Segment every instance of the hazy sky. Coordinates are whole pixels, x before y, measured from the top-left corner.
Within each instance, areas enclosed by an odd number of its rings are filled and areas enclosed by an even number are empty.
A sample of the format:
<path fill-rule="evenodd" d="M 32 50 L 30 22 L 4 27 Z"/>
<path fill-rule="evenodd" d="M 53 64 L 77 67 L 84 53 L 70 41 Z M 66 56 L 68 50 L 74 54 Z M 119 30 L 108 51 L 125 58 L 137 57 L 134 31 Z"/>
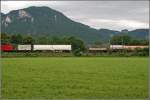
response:
<path fill-rule="evenodd" d="M 15 10 L 25 8 L 31 6 L 47 6 L 51 8 L 61 12 L 71 19 L 82 23 L 98 29 L 101 28 L 106 28 L 115 30 L 119 30 L 126 29 L 131 30 L 139 28 L 149 28 L 149 2 L 147 1 L 1 1 L 1 10 L 3 13 L 7 13 L 12 10 Z"/>

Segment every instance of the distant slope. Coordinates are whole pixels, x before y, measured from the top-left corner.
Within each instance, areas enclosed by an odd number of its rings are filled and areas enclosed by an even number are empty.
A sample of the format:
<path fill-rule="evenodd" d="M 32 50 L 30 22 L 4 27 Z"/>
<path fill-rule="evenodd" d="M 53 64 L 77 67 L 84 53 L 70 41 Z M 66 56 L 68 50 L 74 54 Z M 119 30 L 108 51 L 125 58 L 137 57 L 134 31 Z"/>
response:
<path fill-rule="evenodd" d="M 121 32 L 105 29 L 103 29 L 97 30 L 86 25 L 73 21 L 67 17 L 63 14 L 57 11 L 47 7 L 30 7 L 28 8 L 17 10 L 12 11 L 7 14 L 5 14 L 1 13 L 1 24 L 2 32 L 5 33 L 14 34 L 18 33 L 19 34 L 29 34 L 35 36 L 74 36 L 79 38 L 83 40 L 87 43 L 93 43 L 96 41 L 103 41 L 105 42 L 109 40 L 111 35 L 119 34 Z M 135 31 L 131 32 L 133 36 L 136 35 L 144 35 L 142 36 L 143 38 L 146 33 L 143 34 L 141 30 L 139 33 L 139 29 L 138 31 Z"/>
<path fill-rule="evenodd" d="M 149 37 L 149 29 L 138 29 L 131 31 L 127 34 L 130 36 L 137 39 L 145 39 Z"/>
<path fill-rule="evenodd" d="M 113 36 L 119 34 L 121 32 L 118 31 L 106 29 L 99 29 L 98 32 L 99 30 L 99 34 L 102 34 L 100 35 L 104 38 L 102 39 L 108 40 Z"/>
<path fill-rule="evenodd" d="M 149 29 L 135 29 L 137 30 L 127 31 L 129 30 L 124 30 L 118 33 L 118 35 L 128 35 L 134 39 L 148 39 L 149 35 Z"/>

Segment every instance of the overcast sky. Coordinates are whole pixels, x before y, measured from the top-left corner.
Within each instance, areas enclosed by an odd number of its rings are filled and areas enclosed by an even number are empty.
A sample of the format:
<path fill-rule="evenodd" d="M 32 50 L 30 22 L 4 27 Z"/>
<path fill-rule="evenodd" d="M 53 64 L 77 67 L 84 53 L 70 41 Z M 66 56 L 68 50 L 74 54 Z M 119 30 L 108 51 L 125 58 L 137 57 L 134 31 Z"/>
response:
<path fill-rule="evenodd" d="M 147 1 L 1 1 L 1 10 L 3 13 L 7 13 L 11 11 L 11 10 L 15 10 L 25 8 L 31 6 L 47 6 L 61 12 L 73 20 L 88 25 L 97 29 L 104 28 L 112 29 L 115 30 L 119 30 L 126 29 L 131 30 L 139 28 L 149 28 L 149 2 Z"/>

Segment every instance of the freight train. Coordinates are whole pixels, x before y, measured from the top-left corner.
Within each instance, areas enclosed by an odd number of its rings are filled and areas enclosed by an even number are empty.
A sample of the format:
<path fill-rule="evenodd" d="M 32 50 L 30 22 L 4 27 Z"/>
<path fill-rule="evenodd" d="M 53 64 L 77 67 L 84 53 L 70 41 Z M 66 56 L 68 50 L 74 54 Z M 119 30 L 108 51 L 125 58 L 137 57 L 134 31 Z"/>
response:
<path fill-rule="evenodd" d="M 17 52 L 22 51 L 34 51 L 32 52 L 37 51 L 48 51 L 63 52 L 71 52 L 72 50 L 72 46 L 70 45 L 53 45 L 37 44 L 32 44 L 34 45 L 29 44 L 25 44 L 21 45 L 21 44 L 14 46 L 11 44 L 2 44 L 0 49 L 2 49 L 0 50 L 6 52 L 19 51 Z M 93 47 L 87 48 L 89 52 L 107 52 L 109 50 L 113 51 L 126 50 L 131 50 L 140 49 L 149 48 L 149 46 L 135 45 L 137 46 L 131 45 L 111 45 L 109 46 L 104 48 L 100 47 L 92 48 Z"/>
<path fill-rule="evenodd" d="M 21 44 L 14 46 L 11 44 L 2 44 L 1 47 L 1 51 L 7 52 L 18 51 L 57 51 L 66 52 L 70 52 L 72 50 L 71 45 L 40 45 L 42 44 L 38 45 L 40 44 L 36 45 L 38 44 L 30 45 L 32 44 L 24 45 L 26 44 L 20 45 Z"/>

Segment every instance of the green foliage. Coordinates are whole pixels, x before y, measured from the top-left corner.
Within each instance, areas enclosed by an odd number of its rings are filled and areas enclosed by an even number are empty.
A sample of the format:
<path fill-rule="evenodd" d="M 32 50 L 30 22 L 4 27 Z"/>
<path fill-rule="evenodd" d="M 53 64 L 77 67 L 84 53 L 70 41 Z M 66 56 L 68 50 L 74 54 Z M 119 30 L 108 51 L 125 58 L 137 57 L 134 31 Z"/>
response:
<path fill-rule="evenodd" d="M 23 42 L 23 38 L 21 34 L 15 34 L 11 36 L 11 43 L 14 44 L 22 44 Z"/>
<path fill-rule="evenodd" d="M 47 37 L 41 36 L 43 37 L 38 37 L 35 41 L 36 44 L 46 44 L 50 43 L 50 39 Z"/>
<path fill-rule="evenodd" d="M 2 33 L 1 36 L 1 42 L 2 44 L 9 43 L 11 42 L 11 38 L 8 34 L 4 33 Z"/>
<path fill-rule="evenodd" d="M 51 39 L 52 44 L 66 44 L 62 37 L 59 37 L 53 36 Z"/>
<path fill-rule="evenodd" d="M 149 45 L 149 40 L 131 40 L 129 43 L 129 45 Z"/>
<path fill-rule="evenodd" d="M 137 40 L 132 38 L 128 35 L 116 35 L 112 37 L 111 40 L 111 44 L 118 45 L 149 45 L 149 40 L 147 39 L 141 40 Z"/>
<path fill-rule="evenodd" d="M 79 49 L 75 49 L 73 52 L 74 55 L 77 56 L 82 56 L 82 51 Z"/>
<path fill-rule="evenodd" d="M 70 43 L 72 46 L 72 50 L 74 54 L 74 55 L 79 56 L 81 56 L 84 51 L 85 53 L 86 49 L 83 41 L 74 37 L 70 37 L 69 39 Z"/>
<path fill-rule="evenodd" d="M 23 39 L 23 44 L 33 44 L 34 43 L 34 39 L 30 36 L 25 36 Z"/>
<path fill-rule="evenodd" d="M 141 56 L 149 56 L 149 48 L 145 48 L 143 49 L 137 49 L 135 52 L 136 55 Z"/>
<path fill-rule="evenodd" d="M 117 35 L 113 36 L 111 40 L 111 44 L 118 45 L 126 45 L 130 43 L 131 39 L 131 37 L 127 35 Z"/>

